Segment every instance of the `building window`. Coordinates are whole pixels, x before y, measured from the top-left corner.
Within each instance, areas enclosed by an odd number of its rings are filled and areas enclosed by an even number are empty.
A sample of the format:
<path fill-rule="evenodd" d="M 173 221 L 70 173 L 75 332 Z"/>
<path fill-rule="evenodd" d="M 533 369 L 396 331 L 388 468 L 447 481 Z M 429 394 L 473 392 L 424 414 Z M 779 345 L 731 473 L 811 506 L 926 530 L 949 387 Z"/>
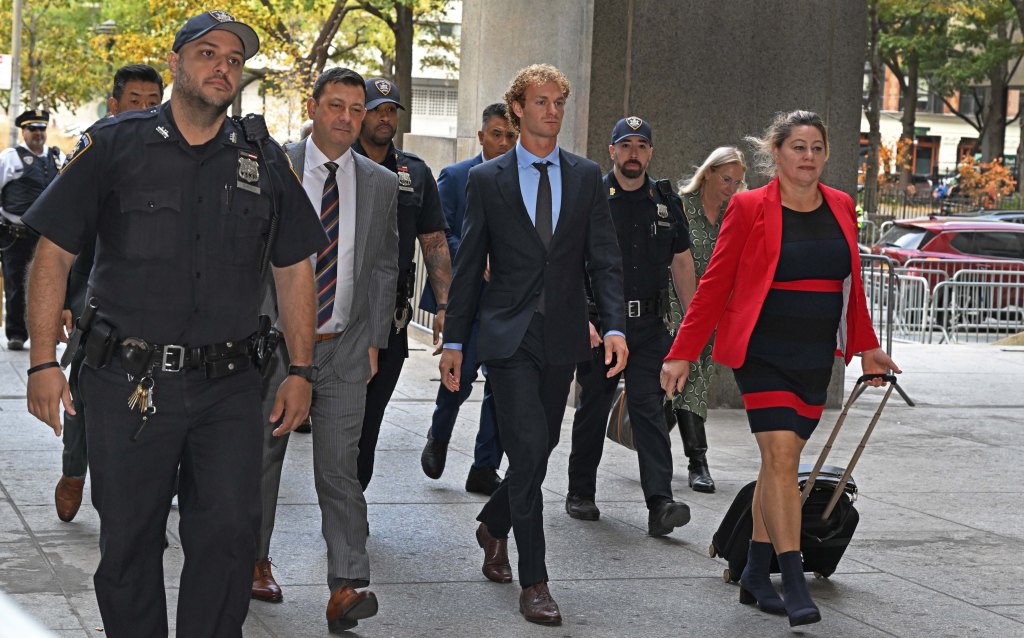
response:
<path fill-rule="evenodd" d="M 439 87 L 426 87 L 418 88 L 414 87 L 412 94 L 412 114 L 431 117 L 457 117 L 458 111 L 458 89 Z"/>

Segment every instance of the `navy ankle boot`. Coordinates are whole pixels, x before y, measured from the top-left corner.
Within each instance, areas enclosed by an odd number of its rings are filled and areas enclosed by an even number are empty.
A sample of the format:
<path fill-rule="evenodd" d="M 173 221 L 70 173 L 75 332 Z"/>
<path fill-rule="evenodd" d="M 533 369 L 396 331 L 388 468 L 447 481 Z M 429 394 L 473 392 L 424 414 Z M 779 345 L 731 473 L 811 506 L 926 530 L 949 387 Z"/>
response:
<path fill-rule="evenodd" d="M 811 597 L 807 588 L 800 552 L 796 551 L 790 551 L 778 555 L 778 561 L 782 575 L 785 610 L 788 615 L 790 627 L 815 623 L 821 620 L 820 612 Z"/>
<path fill-rule="evenodd" d="M 780 615 L 787 612 L 783 600 L 779 597 L 770 580 L 770 566 L 773 548 L 771 543 L 758 542 L 752 540 L 749 545 L 747 563 L 740 577 L 740 603 L 745 604 L 752 604 L 756 602 L 760 610 L 766 613 Z"/>

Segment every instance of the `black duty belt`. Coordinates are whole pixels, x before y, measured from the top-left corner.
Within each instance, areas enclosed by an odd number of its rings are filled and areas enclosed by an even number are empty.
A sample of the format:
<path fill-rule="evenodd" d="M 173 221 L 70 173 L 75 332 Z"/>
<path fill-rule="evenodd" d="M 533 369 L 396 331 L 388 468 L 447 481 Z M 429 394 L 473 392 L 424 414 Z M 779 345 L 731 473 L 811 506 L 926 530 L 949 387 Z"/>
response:
<path fill-rule="evenodd" d="M 219 343 L 204 346 L 170 345 L 147 344 L 140 339 L 126 339 L 115 349 L 115 357 L 121 360 L 122 367 L 144 367 L 154 371 L 177 372 L 184 370 L 205 368 L 209 377 L 225 376 L 248 369 L 250 365 L 251 339 L 247 338 L 240 341 Z"/>
<path fill-rule="evenodd" d="M 660 315 L 660 309 L 659 296 L 638 300 L 629 300 L 626 304 L 627 316 L 630 318 L 636 318 L 653 314 Z"/>

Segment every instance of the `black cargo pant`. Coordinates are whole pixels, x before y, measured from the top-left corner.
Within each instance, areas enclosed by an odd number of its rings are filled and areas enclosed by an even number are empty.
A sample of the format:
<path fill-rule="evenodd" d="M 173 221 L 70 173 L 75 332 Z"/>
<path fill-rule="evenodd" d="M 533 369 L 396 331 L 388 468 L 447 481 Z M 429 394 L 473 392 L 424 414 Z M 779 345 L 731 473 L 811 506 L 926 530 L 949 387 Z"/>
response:
<path fill-rule="evenodd" d="M 648 506 L 653 506 L 659 501 L 672 498 L 671 481 L 673 469 L 670 445 L 663 407 L 664 394 L 660 387 L 661 365 L 671 346 L 672 339 L 659 316 L 650 315 L 627 320 L 626 335 L 629 357 L 625 373 L 627 407 L 633 429 L 639 464 L 641 484 Z M 603 348 L 600 348 L 601 360 L 578 366 L 577 377 L 581 390 L 574 419 L 569 467 L 569 493 L 593 499 L 596 492 L 597 470 L 602 456 L 607 424 L 619 376 L 608 380 L 603 364 Z"/>
<path fill-rule="evenodd" d="M 26 321 L 26 278 L 28 266 L 39 240 L 39 235 L 32 232 L 15 240 L 10 247 L 3 249 L 0 255 L 2 262 L 4 293 L 6 304 L 4 319 L 5 334 L 8 340 L 14 339 L 27 340 L 29 336 Z"/>
<path fill-rule="evenodd" d="M 116 362 L 100 370 L 83 365 L 79 384 L 88 408 L 87 425 L 92 499 L 101 520 L 100 539 L 101 559 L 94 578 L 97 599 L 107 637 L 168 636 L 163 564 L 165 531 L 176 475 L 180 463 L 179 534 L 185 557 L 180 583 L 176 627 L 177 636 L 240 638 L 248 609 L 261 511 L 259 492 L 262 445 L 259 374 L 252 370 L 219 379 L 207 379 L 201 370 L 153 374 L 155 411 L 136 441 L 130 440 L 142 420 L 139 411 L 128 411 L 127 401 L 136 386 Z"/>
<path fill-rule="evenodd" d="M 392 397 L 408 354 L 408 325 L 398 332 L 391 326 L 388 347 L 379 351 L 377 373 L 367 386 L 365 413 L 359 445 L 359 452 L 357 464 L 357 473 L 360 484 L 365 492 L 372 478 L 375 459 L 375 450 L 386 409 Z"/>

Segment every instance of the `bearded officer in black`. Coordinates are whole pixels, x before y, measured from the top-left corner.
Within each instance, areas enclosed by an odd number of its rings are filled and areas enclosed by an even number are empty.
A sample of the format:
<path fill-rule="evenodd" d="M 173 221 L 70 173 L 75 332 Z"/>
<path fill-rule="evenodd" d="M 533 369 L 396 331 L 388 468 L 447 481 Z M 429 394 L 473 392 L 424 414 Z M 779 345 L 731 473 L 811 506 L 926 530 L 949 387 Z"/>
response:
<path fill-rule="evenodd" d="M 25 277 L 29 262 L 40 237 L 22 224 L 21 217 L 55 177 L 65 158 L 57 147 L 46 148 L 47 128 L 50 118 L 49 111 L 32 109 L 24 112 L 16 118 L 15 125 L 22 130 L 23 144 L 4 150 L 0 155 L 0 197 L 2 203 L 1 213 L 0 252 L 2 256 L 4 292 L 6 299 L 5 331 L 9 350 L 22 350 L 28 337 L 25 315 Z"/>
<path fill-rule="evenodd" d="M 260 379 L 250 360 L 251 341 L 258 328 L 261 255 L 275 215 L 281 215 L 270 253 L 293 368 L 279 389 L 271 419 L 292 428 L 308 413 L 315 370 L 311 368 L 315 309 L 313 274 L 308 258 L 327 242 L 321 225 L 282 150 L 249 120 L 250 143 L 241 124 L 224 116 L 239 90 L 243 63 L 259 50 L 256 32 L 220 10 L 191 17 L 177 34 L 167 61 L 175 79 L 170 101 L 155 109 L 122 114 L 93 126 L 64 166 L 60 176 L 23 217 L 42 236 L 29 278 L 29 321 L 33 334 L 28 386 L 29 411 L 60 434 L 59 406 L 74 415 L 66 381 L 53 358 L 68 271 L 75 254 L 95 240 L 96 258 L 88 286 L 99 307 L 85 337 L 85 362 L 78 381 L 85 403 L 92 497 L 101 521 L 101 558 L 94 580 L 106 636 L 166 636 L 168 631 L 162 564 L 164 536 L 176 471 L 180 464 L 179 533 L 185 557 L 178 600 L 177 635 L 193 637 L 239 637 L 248 607 L 260 513 L 259 484 L 262 449 Z"/>

